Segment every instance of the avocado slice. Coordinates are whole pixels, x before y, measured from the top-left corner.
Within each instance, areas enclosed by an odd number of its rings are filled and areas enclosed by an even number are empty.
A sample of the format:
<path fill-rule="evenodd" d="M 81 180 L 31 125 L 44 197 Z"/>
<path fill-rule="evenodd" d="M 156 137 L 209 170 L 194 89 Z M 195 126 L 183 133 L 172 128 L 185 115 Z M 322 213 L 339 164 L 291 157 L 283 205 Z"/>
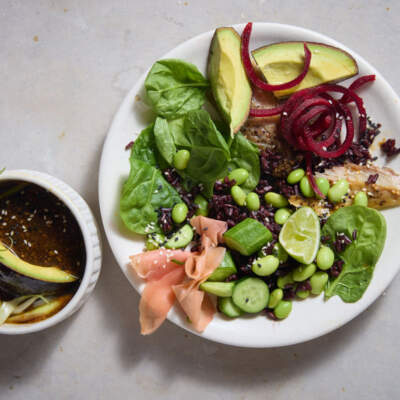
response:
<path fill-rule="evenodd" d="M 0 242 L 0 262 L 3 266 L 8 268 L 19 274 L 32 279 L 48 282 L 57 283 L 68 283 L 76 281 L 78 278 L 68 272 L 64 271 L 57 267 L 47 267 L 31 264 L 23 260 L 14 254 Z"/>
<path fill-rule="evenodd" d="M 279 98 L 286 97 L 296 91 L 307 88 L 330 82 L 338 82 L 351 77 L 358 73 L 358 67 L 354 58 L 348 53 L 336 47 L 320 43 L 306 42 L 308 47 L 312 53 L 309 71 L 301 83 L 293 88 L 274 92 L 274 95 Z M 304 42 L 286 42 L 276 43 L 262 47 L 252 51 L 252 55 L 267 82 L 271 84 L 278 84 L 290 81 L 302 72 L 304 63 Z"/>
<path fill-rule="evenodd" d="M 223 27 L 216 30 L 212 39 L 209 54 L 207 71 L 214 99 L 224 118 L 229 125 L 232 134 L 237 132 L 247 119 L 249 113 L 252 95 L 252 90 L 247 78 L 242 62 L 240 53 L 241 43 L 240 35 L 232 28 Z"/>

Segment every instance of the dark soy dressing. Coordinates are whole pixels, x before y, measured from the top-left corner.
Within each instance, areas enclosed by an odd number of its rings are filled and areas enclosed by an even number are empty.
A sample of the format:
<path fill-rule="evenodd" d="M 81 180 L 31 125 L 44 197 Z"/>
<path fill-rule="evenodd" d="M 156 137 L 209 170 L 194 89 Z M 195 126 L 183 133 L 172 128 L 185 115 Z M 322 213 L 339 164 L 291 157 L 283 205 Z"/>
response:
<path fill-rule="evenodd" d="M 22 259 L 32 264 L 49 267 L 56 266 L 80 278 L 76 285 L 67 285 L 60 295 L 73 294 L 76 290 L 83 275 L 86 261 L 86 252 L 82 233 L 74 216 L 61 200 L 45 189 L 35 184 L 21 181 L 11 180 L 0 182 L 0 241 L 18 255 Z M 0 290 L 0 300 L 7 301 L 9 296 Z"/>

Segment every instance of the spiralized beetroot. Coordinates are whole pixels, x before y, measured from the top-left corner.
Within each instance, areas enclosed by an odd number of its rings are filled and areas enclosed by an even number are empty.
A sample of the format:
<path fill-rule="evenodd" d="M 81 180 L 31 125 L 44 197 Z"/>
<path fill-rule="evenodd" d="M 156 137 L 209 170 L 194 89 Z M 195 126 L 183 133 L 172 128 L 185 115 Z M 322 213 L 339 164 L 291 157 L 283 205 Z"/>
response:
<path fill-rule="evenodd" d="M 358 113 L 359 137 L 363 136 L 367 126 L 367 115 L 362 100 L 354 91 L 375 80 L 375 75 L 369 75 L 358 78 L 348 88 L 335 84 L 325 84 L 312 88 L 308 88 L 295 92 L 283 105 L 270 109 L 250 109 L 250 116 L 259 117 L 265 117 L 277 115 L 281 115 L 280 126 L 280 131 L 284 138 L 294 149 L 304 152 L 307 165 L 307 175 L 311 185 L 316 194 L 322 198 L 325 197 L 318 188 L 313 174 L 312 161 L 312 154 L 326 159 L 339 157 L 346 153 L 352 145 L 355 136 L 353 115 L 347 104 L 355 103 Z M 241 39 L 241 55 L 243 64 L 249 79 L 254 85 L 263 90 L 270 91 L 287 89 L 296 86 L 303 80 L 307 73 L 311 62 L 311 52 L 304 42 L 305 59 L 302 73 L 292 81 L 278 85 L 271 85 L 259 79 L 252 65 L 249 53 L 249 44 L 252 27 L 252 23 L 248 23 L 243 31 Z M 343 120 L 346 127 L 346 133 L 343 142 L 341 138 Z M 343 95 L 340 99 L 334 98 L 331 93 Z"/>

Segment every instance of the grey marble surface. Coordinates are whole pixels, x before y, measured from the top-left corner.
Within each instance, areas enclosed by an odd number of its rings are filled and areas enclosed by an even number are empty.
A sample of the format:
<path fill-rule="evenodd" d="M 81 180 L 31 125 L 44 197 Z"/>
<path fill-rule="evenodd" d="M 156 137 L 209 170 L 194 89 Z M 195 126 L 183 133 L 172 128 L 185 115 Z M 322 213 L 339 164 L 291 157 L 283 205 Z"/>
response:
<path fill-rule="evenodd" d="M 97 197 L 97 174 L 102 145 L 112 118 L 124 96 L 140 75 L 155 59 L 186 39 L 217 26 L 250 21 L 272 21 L 303 26 L 323 33 L 343 42 L 371 62 L 400 93 L 400 77 L 399 73 L 400 5 L 398 1 L 359 0 L 345 1 L 267 0 L 247 1 L 219 0 L 157 1 L 57 0 L 15 1 L 1 0 L 0 5 L 0 167 L 34 169 L 47 172 L 66 181 L 85 197 L 100 221 Z M 121 273 L 105 242 L 103 270 L 97 288 L 84 308 L 72 318 L 45 332 L 19 337 L 0 336 L 0 399 L 19 399 L 210 399 L 396 399 L 400 397 L 400 357 L 398 305 L 400 301 L 400 281 L 398 276 L 384 295 L 360 316 L 344 327 L 324 337 L 304 344 L 278 349 L 254 350 L 229 347 L 202 340 L 185 332 L 168 322 L 154 335 L 143 338 L 139 334 L 137 305 L 139 297 Z"/>

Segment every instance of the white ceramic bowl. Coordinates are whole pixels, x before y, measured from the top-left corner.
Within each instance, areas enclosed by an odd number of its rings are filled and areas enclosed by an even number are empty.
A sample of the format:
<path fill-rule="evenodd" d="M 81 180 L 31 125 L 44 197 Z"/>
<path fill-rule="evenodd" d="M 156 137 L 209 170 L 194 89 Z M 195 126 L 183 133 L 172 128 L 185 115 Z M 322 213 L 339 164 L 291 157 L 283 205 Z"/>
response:
<path fill-rule="evenodd" d="M 102 256 L 100 237 L 95 219 L 90 209 L 87 204 L 79 194 L 68 185 L 56 178 L 44 173 L 27 170 L 12 170 L 6 171 L 0 175 L 0 181 L 9 180 L 19 180 L 33 183 L 46 189 L 60 199 L 70 210 L 77 221 L 82 233 L 84 241 L 86 253 L 86 263 L 82 280 L 80 286 L 66 306 L 54 315 L 49 318 L 39 322 L 34 323 L 16 324 L 5 324 L 0 327 L 0 334 L 22 334 L 40 331 L 57 324 L 70 316 L 80 308 L 88 298 L 95 286 L 100 273 Z"/>

